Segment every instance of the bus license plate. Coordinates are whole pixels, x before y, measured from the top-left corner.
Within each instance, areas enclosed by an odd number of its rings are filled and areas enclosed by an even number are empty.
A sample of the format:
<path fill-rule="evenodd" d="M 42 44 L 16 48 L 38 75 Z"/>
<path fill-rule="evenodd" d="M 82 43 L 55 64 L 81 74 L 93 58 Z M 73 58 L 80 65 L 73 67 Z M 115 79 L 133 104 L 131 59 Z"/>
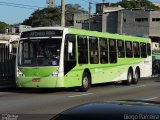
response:
<path fill-rule="evenodd" d="M 40 78 L 34 78 L 33 77 L 32 82 L 40 82 Z"/>

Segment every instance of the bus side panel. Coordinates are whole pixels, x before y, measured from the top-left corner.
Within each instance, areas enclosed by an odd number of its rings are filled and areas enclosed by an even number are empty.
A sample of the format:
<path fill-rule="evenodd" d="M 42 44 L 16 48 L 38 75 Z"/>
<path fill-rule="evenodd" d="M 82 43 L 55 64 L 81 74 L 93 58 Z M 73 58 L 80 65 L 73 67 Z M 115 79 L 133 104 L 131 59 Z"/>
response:
<path fill-rule="evenodd" d="M 140 67 L 140 77 L 151 77 L 152 73 L 152 57 L 150 56 L 146 58 L 142 61 L 142 62 L 137 65 L 138 66 Z"/>
<path fill-rule="evenodd" d="M 79 65 L 78 65 L 75 67 L 69 72 L 64 76 L 64 87 L 70 87 L 81 86 L 82 84 L 82 76 L 84 69 L 84 67 L 79 67 Z"/>

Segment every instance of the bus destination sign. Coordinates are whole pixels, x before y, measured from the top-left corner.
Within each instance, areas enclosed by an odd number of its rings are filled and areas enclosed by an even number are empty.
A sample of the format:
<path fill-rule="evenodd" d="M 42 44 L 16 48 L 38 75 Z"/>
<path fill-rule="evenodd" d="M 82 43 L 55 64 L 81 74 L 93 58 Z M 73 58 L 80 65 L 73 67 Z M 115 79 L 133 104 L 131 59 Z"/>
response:
<path fill-rule="evenodd" d="M 32 31 L 22 32 L 21 37 L 22 38 L 38 37 L 51 37 L 56 36 L 61 37 L 63 35 L 63 31 L 61 30 L 34 30 L 36 31 Z"/>

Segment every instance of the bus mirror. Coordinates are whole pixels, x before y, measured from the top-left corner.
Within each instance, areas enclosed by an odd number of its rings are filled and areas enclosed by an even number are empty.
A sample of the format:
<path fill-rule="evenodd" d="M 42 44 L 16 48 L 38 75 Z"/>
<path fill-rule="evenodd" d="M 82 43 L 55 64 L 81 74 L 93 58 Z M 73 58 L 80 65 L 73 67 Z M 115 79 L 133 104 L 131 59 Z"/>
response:
<path fill-rule="evenodd" d="M 73 49 L 73 43 L 72 42 L 68 42 L 68 53 L 72 53 Z"/>

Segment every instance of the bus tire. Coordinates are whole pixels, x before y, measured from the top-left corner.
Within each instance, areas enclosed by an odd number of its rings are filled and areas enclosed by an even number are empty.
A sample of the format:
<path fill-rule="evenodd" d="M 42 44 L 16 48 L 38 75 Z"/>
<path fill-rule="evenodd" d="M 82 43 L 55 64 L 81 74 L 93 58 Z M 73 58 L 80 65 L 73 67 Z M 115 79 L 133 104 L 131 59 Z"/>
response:
<path fill-rule="evenodd" d="M 127 85 L 130 85 L 132 83 L 133 79 L 133 73 L 131 69 L 129 69 L 127 75 L 127 80 L 126 80 L 123 82 Z"/>
<path fill-rule="evenodd" d="M 84 72 L 82 78 L 82 85 L 80 89 L 81 92 L 85 92 L 89 90 L 87 89 L 89 89 L 91 85 L 90 78 L 89 74 L 86 72 Z"/>
<path fill-rule="evenodd" d="M 139 79 L 140 79 L 140 71 L 137 69 L 136 68 L 134 78 L 132 82 L 133 84 L 137 84 Z"/>

